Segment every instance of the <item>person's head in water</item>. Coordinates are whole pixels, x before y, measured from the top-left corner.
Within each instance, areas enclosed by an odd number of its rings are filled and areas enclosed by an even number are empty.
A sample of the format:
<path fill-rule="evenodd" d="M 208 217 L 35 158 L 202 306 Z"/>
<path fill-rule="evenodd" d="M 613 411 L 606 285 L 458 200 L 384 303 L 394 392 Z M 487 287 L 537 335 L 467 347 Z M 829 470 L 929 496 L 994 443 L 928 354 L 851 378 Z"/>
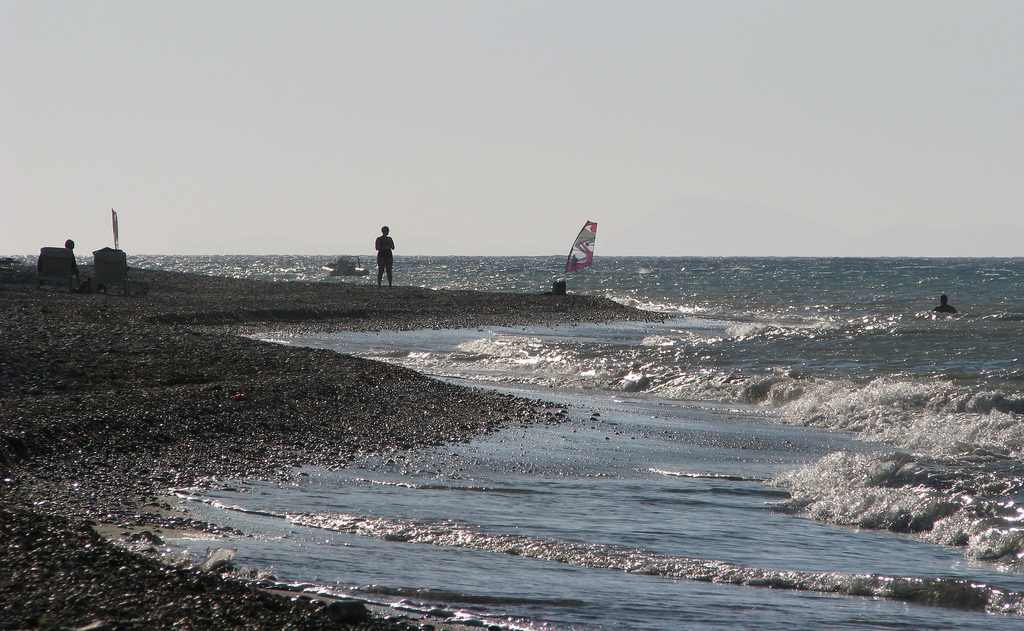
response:
<path fill-rule="evenodd" d="M 944 294 L 940 296 L 940 305 L 934 308 L 933 311 L 947 313 L 957 313 L 957 310 L 953 306 L 948 304 L 948 296 Z"/>
<path fill-rule="evenodd" d="M 383 226 L 381 229 L 382 234 L 386 236 L 389 234 L 389 227 L 387 226 Z"/>
<path fill-rule="evenodd" d="M 74 241 L 70 239 L 67 239 L 64 245 L 65 249 L 74 249 L 75 245 Z"/>

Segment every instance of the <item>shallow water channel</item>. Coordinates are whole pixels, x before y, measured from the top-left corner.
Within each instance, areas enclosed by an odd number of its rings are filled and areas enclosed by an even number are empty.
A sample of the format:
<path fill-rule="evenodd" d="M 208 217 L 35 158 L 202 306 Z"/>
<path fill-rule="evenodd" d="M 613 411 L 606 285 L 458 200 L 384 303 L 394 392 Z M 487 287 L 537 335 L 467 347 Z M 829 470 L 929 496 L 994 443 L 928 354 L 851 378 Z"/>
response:
<path fill-rule="evenodd" d="M 731 573 L 785 572 L 855 574 L 980 579 L 1017 591 L 1024 589 L 1022 579 L 967 562 L 958 551 L 919 542 L 911 537 L 823 525 L 779 507 L 789 494 L 765 483 L 784 469 L 815 461 L 828 452 L 878 450 L 848 434 L 777 424 L 769 412 L 738 406 L 687 403 L 634 396 L 564 391 L 557 394 L 568 415 L 564 423 L 510 429 L 466 443 L 364 458 L 338 470 L 302 469 L 295 484 L 241 481 L 192 496 L 189 507 L 205 519 L 237 528 L 248 535 L 217 543 L 238 549 L 237 563 L 270 570 L 282 581 L 305 583 L 381 603 L 429 610 L 440 606 L 462 617 L 509 628 L 566 629 L 791 628 L 1023 628 L 1023 619 L 974 612 L 803 590 L 769 589 L 711 582 Z M 200 553 L 212 542 L 177 540 Z M 553 398 L 552 393 L 519 389 L 520 394 Z"/>

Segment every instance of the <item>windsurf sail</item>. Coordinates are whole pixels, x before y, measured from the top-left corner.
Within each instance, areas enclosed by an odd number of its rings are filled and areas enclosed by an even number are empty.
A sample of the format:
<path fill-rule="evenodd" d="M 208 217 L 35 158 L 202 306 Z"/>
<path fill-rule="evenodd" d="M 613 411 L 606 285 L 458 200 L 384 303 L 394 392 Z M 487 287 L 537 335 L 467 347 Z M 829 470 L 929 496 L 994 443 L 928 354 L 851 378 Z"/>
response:
<path fill-rule="evenodd" d="M 596 239 L 597 222 L 587 221 L 582 229 L 577 236 L 569 253 L 566 268 L 566 272 L 572 272 L 588 266 L 592 264 L 594 256 L 594 247 Z"/>
<path fill-rule="evenodd" d="M 119 238 L 118 223 L 117 214 L 112 208 L 112 226 L 114 242 L 114 249 L 117 250 L 119 249 Z"/>

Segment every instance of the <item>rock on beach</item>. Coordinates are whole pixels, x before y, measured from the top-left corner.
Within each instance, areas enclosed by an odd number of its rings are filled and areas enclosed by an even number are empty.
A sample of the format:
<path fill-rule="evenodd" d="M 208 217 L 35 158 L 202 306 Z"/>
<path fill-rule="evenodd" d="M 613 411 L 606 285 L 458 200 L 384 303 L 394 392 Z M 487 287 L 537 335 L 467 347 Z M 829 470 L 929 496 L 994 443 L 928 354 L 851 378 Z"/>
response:
<path fill-rule="evenodd" d="M 335 629 L 349 626 L 316 601 L 290 600 L 212 573 L 164 565 L 98 535 L 97 529 L 140 529 L 151 534 L 170 527 L 215 528 L 166 511 L 159 498 L 171 488 L 198 484 L 210 478 L 287 477 L 295 465 L 341 466 L 358 452 L 413 448 L 464 439 L 505 425 L 546 421 L 544 403 L 443 383 L 402 368 L 322 350 L 289 347 L 257 341 L 243 335 L 274 332 L 405 329 L 652 319 L 657 317 L 596 297 L 485 293 L 400 287 L 385 292 L 369 286 L 316 283 L 274 283 L 132 269 L 133 295 L 72 294 L 55 287 L 37 288 L 28 269 L 0 283 L 0 629 L 79 628 L 94 624 L 113 629 Z M 357 623 L 360 629 L 404 629 L 400 622 L 373 619 Z"/>

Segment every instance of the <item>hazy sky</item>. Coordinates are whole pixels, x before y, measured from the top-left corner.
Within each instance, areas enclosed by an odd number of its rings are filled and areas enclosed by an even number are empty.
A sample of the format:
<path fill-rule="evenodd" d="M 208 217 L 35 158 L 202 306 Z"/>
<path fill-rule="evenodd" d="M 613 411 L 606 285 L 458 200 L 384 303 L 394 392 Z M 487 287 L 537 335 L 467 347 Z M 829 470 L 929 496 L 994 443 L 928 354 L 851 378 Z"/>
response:
<path fill-rule="evenodd" d="M 0 1 L 0 254 L 28 254 L 73 237 L 82 253 L 110 244 L 110 208 L 119 212 L 122 248 L 131 253 L 368 253 L 382 223 L 390 225 L 400 254 L 457 253 L 555 254 L 564 252 L 586 219 L 599 222 L 598 254 L 636 254 L 615 239 L 654 210 L 681 198 L 699 197 L 779 210 L 854 234 L 900 223 L 954 232 L 967 223 L 1024 224 L 1024 2 L 862 1 L 837 2 L 621 1 L 324 1 L 96 2 Z M 743 236 L 708 232 L 709 248 Z"/>

